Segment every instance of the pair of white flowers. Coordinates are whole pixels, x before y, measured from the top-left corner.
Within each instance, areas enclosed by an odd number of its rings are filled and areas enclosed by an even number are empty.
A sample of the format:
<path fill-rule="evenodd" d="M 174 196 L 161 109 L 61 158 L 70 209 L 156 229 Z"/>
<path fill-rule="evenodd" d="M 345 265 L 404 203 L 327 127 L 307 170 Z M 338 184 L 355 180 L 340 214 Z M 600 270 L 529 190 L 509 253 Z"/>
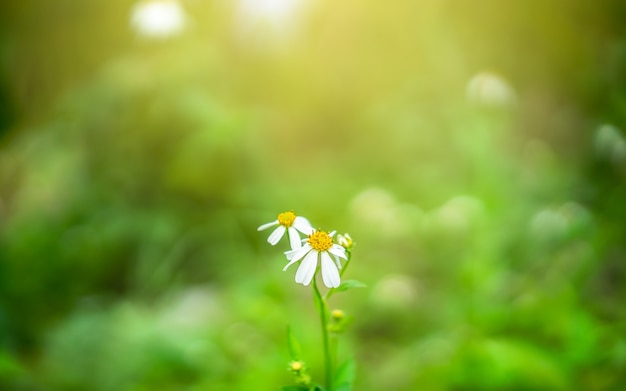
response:
<path fill-rule="evenodd" d="M 313 229 L 309 221 L 301 216 L 297 216 L 292 212 L 285 212 L 279 214 L 276 220 L 260 226 L 259 231 L 276 226 L 268 238 L 268 242 L 272 245 L 276 245 L 287 231 L 292 250 L 284 252 L 288 261 L 283 271 L 296 262 L 301 261 L 295 276 L 295 282 L 306 286 L 310 284 L 316 272 L 319 262 L 323 281 L 328 288 L 337 288 L 341 283 L 339 270 L 341 266 L 340 258 L 347 260 L 345 248 L 341 245 L 334 243 L 333 238 L 335 231 L 328 233 L 324 231 Z M 306 239 L 301 239 L 300 233 L 306 235 Z"/>

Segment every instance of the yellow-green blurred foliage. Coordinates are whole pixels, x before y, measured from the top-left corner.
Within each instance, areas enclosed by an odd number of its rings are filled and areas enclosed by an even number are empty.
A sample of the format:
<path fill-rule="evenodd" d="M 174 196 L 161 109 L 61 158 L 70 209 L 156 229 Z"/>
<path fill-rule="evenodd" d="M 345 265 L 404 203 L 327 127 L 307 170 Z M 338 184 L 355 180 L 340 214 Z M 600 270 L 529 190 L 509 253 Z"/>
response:
<path fill-rule="evenodd" d="M 432 0 L 383 2 L 292 0 L 214 0 L 70 1 L 4 0 L 0 6 L 0 390 L 274 390 L 290 382 L 285 329 L 289 323 L 302 343 L 312 375 L 322 378 L 320 335 L 310 289 L 293 283 L 295 267 L 283 273 L 285 240 L 274 249 L 256 228 L 287 209 L 308 217 L 316 227 L 350 233 L 356 244 L 348 276 L 366 283 L 369 287 L 335 295 L 330 302 L 354 320 L 338 346 L 340 358 L 354 353 L 358 364 L 356 390 L 617 390 L 626 388 L 626 138 L 626 7 L 619 1 L 493 1 Z"/>

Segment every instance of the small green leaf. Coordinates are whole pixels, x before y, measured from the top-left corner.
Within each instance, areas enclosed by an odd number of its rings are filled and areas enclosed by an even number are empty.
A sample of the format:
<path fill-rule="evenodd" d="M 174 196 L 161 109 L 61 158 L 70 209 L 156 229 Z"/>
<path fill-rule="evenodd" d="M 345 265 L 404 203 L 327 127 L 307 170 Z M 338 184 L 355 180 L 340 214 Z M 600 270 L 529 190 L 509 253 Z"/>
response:
<path fill-rule="evenodd" d="M 284 386 L 283 388 L 282 386 L 282 391 L 309 391 L 309 388 L 298 386 Z"/>
<path fill-rule="evenodd" d="M 289 353 L 293 361 L 297 361 L 301 360 L 302 353 L 301 352 L 301 348 L 299 343 L 292 331 L 290 326 L 288 326 L 287 329 L 287 333 Z"/>
<path fill-rule="evenodd" d="M 355 280 L 346 280 L 341 283 L 339 287 L 335 288 L 335 291 L 338 292 L 346 291 L 346 290 L 354 288 L 362 288 L 367 287 L 367 285 L 359 281 Z"/>
<path fill-rule="evenodd" d="M 338 369 L 335 375 L 334 384 L 335 385 L 334 389 L 337 391 L 351 391 L 355 379 L 356 373 L 356 367 L 355 363 L 353 359 L 347 359 Z"/>

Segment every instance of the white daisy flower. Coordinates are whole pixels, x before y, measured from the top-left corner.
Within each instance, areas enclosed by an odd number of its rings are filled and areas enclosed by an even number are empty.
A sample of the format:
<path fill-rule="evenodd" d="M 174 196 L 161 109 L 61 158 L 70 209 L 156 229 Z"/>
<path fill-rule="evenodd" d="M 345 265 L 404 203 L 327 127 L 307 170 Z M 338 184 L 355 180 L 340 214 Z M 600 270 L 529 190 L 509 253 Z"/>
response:
<path fill-rule="evenodd" d="M 298 230 L 306 235 L 313 233 L 313 228 L 307 219 L 301 216 L 297 216 L 291 211 L 280 213 L 275 221 L 259 226 L 257 231 L 261 231 L 271 227 L 278 226 L 270 235 L 268 238 L 268 242 L 272 245 L 276 245 L 284 235 L 287 230 L 289 236 L 290 244 L 292 249 L 297 249 L 302 247 L 302 242 L 298 233 Z"/>
<path fill-rule="evenodd" d="M 295 281 L 306 286 L 310 284 L 317 270 L 318 259 L 321 259 L 321 271 L 324 284 L 329 288 L 336 288 L 341 284 L 339 271 L 341 264 L 339 258 L 347 259 L 345 248 L 340 245 L 334 243 L 332 237 L 335 232 L 328 233 L 323 231 L 313 231 L 305 240 L 305 244 L 300 248 L 285 252 L 286 257 L 290 262 L 284 267 L 283 272 L 291 265 L 300 260 L 302 261 L 295 275 Z M 334 263 L 330 255 L 334 255 L 335 261 Z"/>

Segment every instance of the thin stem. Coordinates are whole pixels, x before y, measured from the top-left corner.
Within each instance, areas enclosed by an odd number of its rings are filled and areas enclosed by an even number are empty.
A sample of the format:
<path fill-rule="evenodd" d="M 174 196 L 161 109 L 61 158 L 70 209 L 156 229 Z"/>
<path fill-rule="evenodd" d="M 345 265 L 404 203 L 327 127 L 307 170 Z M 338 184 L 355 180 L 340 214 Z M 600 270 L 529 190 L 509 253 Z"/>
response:
<path fill-rule="evenodd" d="M 340 271 L 340 276 L 342 277 L 346 270 L 349 265 L 351 258 L 351 251 L 347 250 L 349 251 L 346 251 L 347 259 Z"/>
<path fill-rule="evenodd" d="M 328 307 L 325 299 L 321 294 L 317 286 L 316 278 L 313 278 L 313 287 L 318 303 L 317 307 L 320 313 L 325 361 L 325 369 L 326 389 L 329 391 L 333 391 L 333 365 L 331 352 L 329 339 L 328 322 Z"/>

